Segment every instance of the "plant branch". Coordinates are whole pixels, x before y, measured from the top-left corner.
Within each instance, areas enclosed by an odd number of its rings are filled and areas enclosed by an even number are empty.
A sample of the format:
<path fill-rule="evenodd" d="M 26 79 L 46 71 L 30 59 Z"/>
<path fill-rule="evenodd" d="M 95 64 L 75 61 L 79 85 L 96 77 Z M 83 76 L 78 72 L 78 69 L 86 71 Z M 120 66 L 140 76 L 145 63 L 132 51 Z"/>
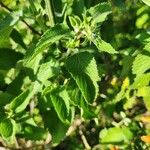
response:
<path fill-rule="evenodd" d="M 40 36 L 42 36 L 40 35 L 42 34 L 37 31 L 31 26 L 23 19 L 20 20 L 34 33 Z M 1 2 L 0 1 L 0 6 L 1 6 L 7 10 L 8 11 L 12 13 L 13 11 L 13 10 L 9 8 L 4 4 Z"/>
<path fill-rule="evenodd" d="M 87 141 L 86 137 L 84 135 L 82 130 L 80 129 L 79 128 L 79 133 L 80 135 L 84 145 L 87 150 L 91 150 L 91 148 Z"/>

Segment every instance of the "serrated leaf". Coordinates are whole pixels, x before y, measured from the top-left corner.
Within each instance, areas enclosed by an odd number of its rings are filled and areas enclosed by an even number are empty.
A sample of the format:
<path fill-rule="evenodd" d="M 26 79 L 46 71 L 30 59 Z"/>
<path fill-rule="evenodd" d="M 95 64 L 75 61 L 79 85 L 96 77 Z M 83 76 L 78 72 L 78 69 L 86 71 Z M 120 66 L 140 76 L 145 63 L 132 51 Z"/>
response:
<path fill-rule="evenodd" d="M 25 63 L 25 64 L 29 61 L 31 60 L 40 53 L 42 53 L 47 47 L 63 38 L 65 38 L 69 36 L 70 36 L 70 32 L 69 28 L 68 28 L 62 24 L 58 24 L 56 25 L 53 27 L 52 27 L 44 33 L 39 41 L 36 45 L 36 46 L 30 55 L 26 56 Z"/>
<path fill-rule="evenodd" d="M 58 61 L 57 63 L 56 60 L 51 59 L 50 61 L 42 64 L 41 65 L 37 74 L 37 76 L 38 80 L 42 82 L 43 83 L 49 78 L 53 77 L 54 75 L 58 75 L 60 70 L 59 65 Z"/>
<path fill-rule="evenodd" d="M 13 99 L 11 103 L 6 105 L 5 108 L 7 110 L 14 111 L 12 112 L 18 113 L 24 110 L 28 104 L 30 99 L 31 98 L 29 93 L 31 92 L 28 90 L 27 90 L 23 92 L 18 96 Z"/>
<path fill-rule="evenodd" d="M 146 5 L 150 6 L 150 0 L 142 0 Z"/>
<path fill-rule="evenodd" d="M 62 89 L 56 89 L 53 91 L 52 91 L 50 95 L 51 101 L 57 114 L 59 118 L 62 122 L 67 123 L 69 115 L 70 105 L 70 101 L 69 103 L 70 99 L 69 96 L 67 92 L 64 88 L 60 88 Z"/>
<path fill-rule="evenodd" d="M 14 120 L 10 119 L 4 119 L 4 120 L 0 122 L 0 134 L 1 134 L 3 138 L 8 138 L 14 135 L 15 133 L 15 127 Z"/>
<path fill-rule="evenodd" d="M 134 80 L 134 82 L 131 86 L 131 88 L 138 89 L 136 88 L 140 88 L 149 84 L 150 80 L 150 73 L 147 73 L 143 74 L 139 76 L 137 76 Z"/>
<path fill-rule="evenodd" d="M 88 11 L 91 15 L 94 22 L 95 23 L 100 23 L 104 21 L 105 21 L 105 20 L 107 16 L 107 15 L 111 13 L 111 6 L 107 3 L 101 3 L 95 6 L 90 8 Z"/>
<path fill-rule="evenodd" d="M 118 53 L 111 45 L 111 44 L 106 42 L 100 38 L 99 38 L 94 39 L 93 37 L 93 42 L 96 46 L 98 48 L 99 52 L 104 52 L 102 51 L 112 54 Z"/>
<path fill-rule="evenodd" d="M 100 133 L 100 142 L 103 144 L 122 144 L 128 142 L 133 138 L 133 134 L 132 133 L 129 129 L 130 128 L 125 127 L 119 128 L 121 127 L 113 127 L 111 128 L 102 130 Z"/>
<path fill-rule="evenodd" d="M 146 55 L 141 54 L 137 55 L 137 56 L 134 61 L 133 63 L 132 70 L 133 74 L 135 74 L 139 76 L 140 75 L 147 71 L 149 68 L 150 70 L 150 57 Z"/>
<path fill-rule="evenodd" d="M 71 79 L 68 84 L 67 86 L 67 90 L 71 101 L 71 104 L 77 106 L 79 105 L 81 99 L 83 99 L 83 97 L 81 93 L 81 92 L 76 84 L 76 82 L 72 79 Z"/>
<path fill-rule="evenodd" d="M 88 103 L 94 102 L 92 101 L 97 97 L 98 91 L 98 87 L 97 82 L 99 79 L 99 77 L 96 62 L 93 56 L 88 52 L 82 52 L 80 53 L 74 54 L 74 55 L 68 58 L 66 62 L 66 66 L 68 70 L 72 76 L 79 88 L 83 96 Z"/>

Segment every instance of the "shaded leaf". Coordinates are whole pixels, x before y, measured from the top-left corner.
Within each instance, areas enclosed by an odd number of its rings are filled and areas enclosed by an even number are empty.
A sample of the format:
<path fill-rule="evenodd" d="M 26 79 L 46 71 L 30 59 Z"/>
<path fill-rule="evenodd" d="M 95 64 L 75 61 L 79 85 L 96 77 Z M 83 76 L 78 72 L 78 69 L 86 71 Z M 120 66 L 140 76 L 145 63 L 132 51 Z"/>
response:
<path fill-rule="evenodd" d="M 97 82 L 99 79 L 99 77 L 96 62 L 94 58 L 91 53 L 86 52 L 82 52 L 80 53 L 74 54 L 74 55 L 68 58 L 66 62 L 66 66 L 68 70 L 72 76 L 79 88 L 82 94 L 86 101 L 90 103 L 91 102 L 97 97 L 98 91 L 98 87 Z"/>
<path fill-rule="evenodd" d="M 23 58 L 23 55 L 21 53 L 17 52 L 16 52 L 13 50 L 6 48 L 0 48 L 0 69 L 6 70 L 10 69 L 16 65 L 17 61 Z"/>
<path fill-rule="evenodd" d="M 47 127 L 49 129 L 50 133 L 52 136 L 52 140 L 53 144 L 57 144 L 60 143 L 61 139 L 62 141 L 63 139 L 64 138 L 69 127 L 69 125 L 62 122 L 58 117 L 54 109 L 53 108 L 49 111 L 46 111 L 43 113 L 42 114 L 44 121 L 45 127 Z"/>
<path fill-rule="evenodd" d="M 17 43 L 21 45 L 24 49 L 27 49 L 27 47 L 24 42 L 23 39 L 22 35 L 20 34 L 18 30 L 14 29 L 13 29 L 10 35 L 13 40 Z"/>
<path fill-rule="evenodd" d="M 100 23 L 104 21 L 105 21 L 105 20 L 107 16 L 107 15 L 111 13 L 111 6 L 107 3 L 101 3 L 95 6 L 90 8 L 88 11 L 91 15 L 94 22 L 95 23 Z"/>
<path fill-rule="evenodd" d="M 24 124 L 23 127 L 23 131 L 21 132 L 23 132 L 20 136 L 29 140 L 41 140 L 46 139 L 47 133 L 43 128 L 27 124 Z"/>
<path fill-rule="evenodd" d="M 137 74 L 138 76 L 142 74 L 148 70 L 149 68 L 150 70 L 150 57 L 146 55 L 139 54 L 139 56 L 138 54 L 133 63 L 132 70 L 133 74 Z"/>
<path fill-rule="evenodd" d="M 15 133 L 15 126 L 14 122 L 15 124 L 14 120 L 10 119 L 4 119 L 4 120 L 0 122 L 0 135 L 1 133 L 2 137 L 7 138 L 13 136 Z"/>
<path fill-rule="evenodd" d="M 65 123 L 69 121 L 66 120 L 68 120 L 70 109 L 70 99 L 68 94 L 66 90 L 62 88 L 63 89 L 56 89 L 53 91 L 52 92 L 50 95 L 51 100 L 55 110 L 57 114 L 61 121 Z"/>

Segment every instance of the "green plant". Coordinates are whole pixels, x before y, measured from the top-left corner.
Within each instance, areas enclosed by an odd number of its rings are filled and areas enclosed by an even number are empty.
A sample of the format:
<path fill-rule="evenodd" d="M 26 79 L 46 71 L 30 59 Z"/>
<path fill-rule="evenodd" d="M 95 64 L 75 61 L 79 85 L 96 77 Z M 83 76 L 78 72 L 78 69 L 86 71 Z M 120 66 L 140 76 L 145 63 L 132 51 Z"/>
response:
<path fill-rule="evenodd" d="M 148 127 L 144 127 L 139 118 L 145 112 L 150 109 L 149 96 L 150 98 L 150 75 L 149 71 L 150 67 L 150 41 L 148 28 L 150 27 L 149 19 L 149 1 L 143 0 L 144 3 L 138 1 L 132 2 L 117 1 L 111 0 L 108 2 L 104 1 L 78 0 L 41 0 L 35 1 L 31 0 L 27 1 L 22 1 L 2 0 L 0 3 L 2 7 L 0 15 L 0 92 L 0 132 L 3 146 L 10 148 L 20 148 L 27 147 L 43 149 L 47 145 L 51 148 L 57 148 L 61 147 L 62 140 L 68 140 L 68 146 L 71 149 L 89 149 L 93 148 L 110 149 L 112 145 L 116 146 L 120 149 L 145 149 L 150 146 L 141 141 L 139 137 L 149 133 Z M 91 130 L 88 128 L 92 128 L 90 134 L 86 136 L 86 131 Z M 83 144 L 79 144 L 78 136 L 82 139 Z M 92 133 L 97 136 L 91 140 Z M 31 144 L 27 145 L 27 140 L 31 140 Z M 129 26 L 129 28 L 124 28 L 124 24 Z M 76 139 L 74 142 L 70 139 Z"/>

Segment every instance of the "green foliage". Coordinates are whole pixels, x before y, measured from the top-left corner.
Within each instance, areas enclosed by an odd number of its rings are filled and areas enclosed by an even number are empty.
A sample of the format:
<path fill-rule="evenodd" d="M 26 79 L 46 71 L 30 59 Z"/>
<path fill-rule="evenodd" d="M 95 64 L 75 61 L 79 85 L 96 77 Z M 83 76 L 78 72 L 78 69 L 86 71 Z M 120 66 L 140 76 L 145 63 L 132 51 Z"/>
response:
<path fill-rule="evenodd" d="M 0 134 L 1 134 L 3 138 L 8 138 L 12 136 L 14 136 L 15 132 L 15 127 L 14 120 L 10 119 L 3 119 L 5 120 L 1 121 L 0 126 Z"/>
<path fill-rule="evenodd" d="M 87 52 L 82 52 L 80 53 L 74 54 L 74 55 L 68 58 L 66 63 L 67 69 L 68 69 L 80 90 L 85 100 L 90 103 L 97 97 L 98 91 L 98 87 L 97 82 L 99 79 L 99 77 L 95 60 L 91 54 Z M 89 85 L 91 86 L 88 86 Z"/>
<path fill-rule="evenodd" d="M 87 12 L 89 12 L 92 17 L 92 21 L 95 23 L 93 24 L 100 23 L 104 22 L 107 16 L 107 15 L 111 13 L 111 6 L 107 3 L 101 3 L 95 6 L 90 8 Z"/>
<path fill-rule="evenodd" d="M 1 46 L 0 47 L 5 47 L 6 45 L 4 44 L 8 44 L 7 41 L 8 43 L 9 36 L 11 32 L 12 31 L 14 26 L 17 22 L 19 18 L 18 16 L 14 15 L 8 15 L 1 21 L 0 26 L 0 44 Z"/>
<path fill-rule="evenodd" d="M 16 98 L 12 100 L 11 103 L 5 106 L 5 109 L 9 111 L 14 111 L 12 112 L 18 113 L 24 110 L 28 104 L 30 99 L 28 95 L 29 95 L 29 90 L 27 90 L 23 92 L 17 97 L 14 97 Z"/>
<path fill-rule="evenodd" d="M 100 133 L 100 137 L 101 141 L 99 142 L 106 144 L 106 143 L 117 144 L 125 143 L 130 141 L 131 139 L 132 141 L 133 136 L 132 132 L 126 127 L 121 127 L 123 128 L 117 127 L 113 127 L 108 129 L 103 129 Z"/>
<path fill-rule="evenodd" d="M 144 150 L 150 148 L 148 144 L 143 142 L 141 136 L 149 134 L 149 121 L 140 118 L 144 117 L 149 117 L 150 105 L 150 37 L 149 29 L 150 27 L 150 13 L 149 8 L 150 4 L 149 0 L 135 1 L 114 0 L 110 1 L 102 0 L 39 0 L 35 1 L 31 0 L 27 1 L 7 0 L 1 0 L 0 3 L 0 100 L 0 130 L 1 146 L 12 149 L 46 149 L 47 147 L 51 149 L 108 149 L 119 149 Z M 31 148 L 27 145 L 30 140 Z M 146 125 L 143 120 L 148 122 Z"/>
<path fill-rule="evenodd" d="M 146 5 L 150 6 L 150 1 L 148 0 L 142 0 Z"/>
<path fill-rule="evenodd" d="M 33 52 L 31 53 L 33 54 L 29 54 L 26 61 L 28 62 L 29 61 L 39 54 L 40 53 L 44 51 L 47 47 L 63 38 L 67 36 L 69 36 L 69 29 L 62 24 L 57 24 L 59 25 L 56 25 L 52 28 L 51 28 L 45 32 L 39 41 L 36 45 L 36 47 L 35 47 Z"/>

